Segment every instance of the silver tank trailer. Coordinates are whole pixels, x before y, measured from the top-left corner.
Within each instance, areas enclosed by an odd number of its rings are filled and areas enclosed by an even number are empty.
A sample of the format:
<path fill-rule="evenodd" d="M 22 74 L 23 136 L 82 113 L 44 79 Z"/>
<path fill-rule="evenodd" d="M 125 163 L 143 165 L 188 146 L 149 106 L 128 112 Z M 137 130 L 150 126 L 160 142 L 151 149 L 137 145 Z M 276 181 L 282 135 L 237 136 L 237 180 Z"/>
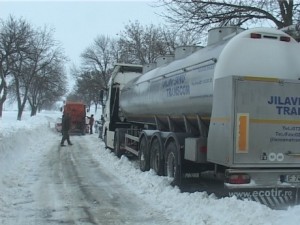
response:
<path fill-rule="evenodd" d="M 170 116 L 173 120 L 184 115 L 190 119 L 196 119 L 196 115 L 203 117 L 210 117 L 212 110 L 212 101 L 214 90 L 214 80 L 222 77 L 234 75 L 243 76 L 268 77 L 291 79 L 298 79 L 300 76 L 300 45 L 293 39 L 286 41 L 287 34 L 281 31 L 270 28 L 256 28 L 243 31 L 239 29 L 232 33 L 227 31 L 225 27 L 211 30 L 218 35 L 208 42 L 208 45 L 188 56 L 163 65 L 144 74 L 125 85 L 120 95 L 120 107 L 127 120 L 154 123 L 154 116 L 161 117 Z M 223 32 L 224 36 L 219 35 Z"/>

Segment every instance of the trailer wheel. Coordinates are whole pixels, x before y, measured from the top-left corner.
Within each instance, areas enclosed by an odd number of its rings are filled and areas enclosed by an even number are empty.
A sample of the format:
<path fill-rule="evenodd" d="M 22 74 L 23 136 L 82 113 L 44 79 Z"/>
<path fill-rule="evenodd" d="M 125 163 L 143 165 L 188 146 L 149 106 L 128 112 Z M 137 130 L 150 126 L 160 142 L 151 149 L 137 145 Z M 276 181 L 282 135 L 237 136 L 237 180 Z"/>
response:
<path fill-rule="evenodd" d="M 163 175 L 164 169 L 164 161 L 162 155 L 162 151 L 161 146 L 158 139 L 156 138 L 152 141 L 150 150 L 151 154 L 150 166 L 157 174 L 158 175 Z"/>
<path fill-rule="evenodd" d="M 122 156 L 122 152 L 120 148 L 120 133 L 118 129 L 117 128 L 115 132 L 114 145 L 114 154 L 118 157 L 120 158 Z"/>
<path fill-rule="evenodd" d="M 148 149 L 147 140 L 145 136 L 143 136 L 140 141 L 138 157 L 139 157 L 139 162 L 140 170 L 144 172 L 150 170 L 150 158 Z"/>
<path fill-rule="evenodd" d="M 180 166 L 178 162 L 178 157 L 179 151 L 178 153 L 176 145 L 174 142 L 170 142 L 166 148 L 165 168 L 165 175 L 171 178 L 173 178 L 172 184 L 175 185 L 179 183 L 180 183 Z"/>

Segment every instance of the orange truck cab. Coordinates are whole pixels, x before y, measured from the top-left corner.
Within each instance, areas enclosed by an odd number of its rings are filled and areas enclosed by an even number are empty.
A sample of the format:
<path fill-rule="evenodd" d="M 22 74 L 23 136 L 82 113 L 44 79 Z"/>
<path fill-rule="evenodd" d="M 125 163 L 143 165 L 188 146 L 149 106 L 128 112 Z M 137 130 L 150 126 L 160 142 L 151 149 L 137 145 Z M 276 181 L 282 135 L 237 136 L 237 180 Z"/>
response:
<path fill-rule="evenodd" d="M 70 133 L 76 133 L 85 134 L 88 130 L 88 126 L 86 123 L 86 106 L 84 103 L 80 102 L 66 102 L 66 103 L 64 106 L 64 114 L 68 113 L 71 119 L 71 124 Z"/>

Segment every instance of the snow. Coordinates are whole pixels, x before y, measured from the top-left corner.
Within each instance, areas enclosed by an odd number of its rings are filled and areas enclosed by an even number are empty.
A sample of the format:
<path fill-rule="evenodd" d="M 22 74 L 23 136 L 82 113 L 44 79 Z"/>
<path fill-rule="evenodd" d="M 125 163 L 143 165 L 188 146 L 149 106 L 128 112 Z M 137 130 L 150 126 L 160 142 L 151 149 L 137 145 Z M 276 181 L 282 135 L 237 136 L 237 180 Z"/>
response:
<path fill-rule="evenodd" d="M 238 200 L 234 197 L 218 199 L 204 192 L 186 193 L 181 193 L 177 187 L 170 186 L 169 181 L 166 177 L 160 177 L 155 175 L 153 171 L 145 172 L 141 172 L 135 162 L 123 156 L 119 159 L 110 151 L 104 148 L 104 143 L 95 135 L 89 135 L 91 149 L 95 149 L 94 154 L 94 159 L 98 161 L 100 166 L 107 171 L 118 177 L 121 183 L 146 201 L 145 202 L 165 215 L 171 220 L 178 221 L 183 225 L 216 225 L 220 224 L 235 225 L 280 225 L 282 224 L 293 225 L 299 224 L 300 218 L 300 206 L 289 207 L 287 210 L 273 210 L 265 206 L 255 202 Z M 34 171 L 37 167 L 38 162 L 41 157 L 45 157 L 45 151 L 55 142 L 59 143 L 60 137 L 54 132 L 54 121 L 61 116 L 60 112 L 45 111 L 40 113 L 34 117 L 29 117 L 29 112 L 25 112 L 21 121 L 16 120 L 17 111 L 4 111 L 3 116 L 0 120 L 0 208 L 0 222 L 4 225 L 23 224 L 21 223 L 10 222 L 4 223 L 9 220 L 2 219 L 7 216 L 22 213 L 26 219 L 26 211 L 21 212 L 18 206 L 24 202 L 28 202 L 33 201 L 31 194 L 34 189 L 35 176 L 26 176 L 30 171 Z M 32 185 L 24 185 L 24 183 L 30 184 Z"/>

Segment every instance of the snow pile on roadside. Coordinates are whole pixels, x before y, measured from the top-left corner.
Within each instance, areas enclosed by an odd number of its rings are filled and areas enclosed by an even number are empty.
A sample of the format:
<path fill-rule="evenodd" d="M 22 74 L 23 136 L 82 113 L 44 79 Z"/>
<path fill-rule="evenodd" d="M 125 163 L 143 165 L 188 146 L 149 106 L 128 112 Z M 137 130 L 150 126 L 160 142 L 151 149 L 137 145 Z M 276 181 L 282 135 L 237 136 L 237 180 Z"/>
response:
<path fill-rule="evenodd" d="M 52 127 L 54 124 L 54 120 L 52 119 L 53 122 L 49 123 L 49 118 L 57 118 L 62 115 L 60 114 L 62 113 L 58 112 L 47 111 L 32 117 L 30 116 L 30 112 L 26 111 L 24 112 L 22 116 L 22 120 L 20 121 L 17 120 L 17 113 L 16 111 L 10 112 L 12 111 L 3 111 L 3 118 L 0 118 L 0 140 L 4 137 L 6 137 L 13 134 L 23 129 L 24 132 L 38 128 L 42 126 L 46 126 L 47 127 L 51 125 Z"/>
<path fill-rule="evenodd" d="M 12 128 L 9 132 L 5 132 L 5 136 L 1 134 L 0 157 L 0 224 L 14 225 L 15 224 L 35 224 L 37 223 L 27 222 L 29 218 L 34 217 L 33 211 L 36 207 L 36 203 L 34 198 L 35 186 L 39 178 L 41 159 L 53 143 L 57 138 L 56 132 L 49 130 L 49 121 L 50 117 L 43 114 L 33 118 L 28 117 L 21 123 L 14 118 L 10 121 Z M 7 115 L 3 119 L 6 124 L 10 123 Z M 0 133 L 4 133 L 2 129 Z"/>
<path fill-rule="evenodd" d="M 120 160 L 109 150 L 105 149 L 104 145 L 96 135 L 89 135 L 90 143 L 89 148 L 94 149 L 94 158 L 104 170 L 109 171 L 115 176 L 119 178 L 125 188 L 132 190 L 138 197 L 145 200 L 151 207 L 155 207 L 164 214 L 176 221 L 182 221 L 182 225 L 217 225 L 221 224 L 238 225 L 279 225 L 283 224 L 292 225 L 298 225 L 300 220 L 300 206 L 291 207 L 290 209 L 280 211 L 272 210 L 267 207 L 255 202 L 237 200 L 235 197 L 229 198 L 217 199 L 212 195 L 208 196 L 205 192 L 187 193 L 181 193 L 177 187 L 170 186 L 168 178 L 155 175 L 153 171 L 145 172 L 140 171 L 135 161 L 129 159 L 123 156 Z M 6 182 L 5 177 L 11 172 L 23 174 L 23 169 L 26 175 L 26 169 L 34 169 L 34 165 L 45 149 L 57 141 L 57 136 L 53 129 L 49 129 L 49 124 L 54 123 L 55 119 L 60 116 L 60 112 L 54 113 L 46 112 L 36 117 L 24 119 L 24 124 L 20 125 L 20 121 L 12 120 L 9 122 L 7 115 L 1 122 L 0 138 L 1 143 L 0 148 L 0 165 L 1 173 L 0 177 L 3 183 L 0 183 L 0 201 L 4 201 L 2 205 L 5 205 L 6 199 L 5 194 L 9 194 L 12 196 L 17 193 L 18 187 L 10 193 L 1 193 L 1 186 Z M 1 129 L 6 126 L 3 122 L 10 125 L 11 129 L 8 131 Z M 2 209 L 4 213 L 10 209 Z M 17 180 L 15 182 L 14 186 L 19 184 Z M 8 201 L 7 206 L 12 205 Z"/>
<path fill-rule="evenodd" d="M 110 150 L 106 149 L 103 142 L 99 143 L 99 139 L 94 138 L 93 146 L 96 150 L 94 156 L 105 169 L 112 172 L 115 176 L 119 177 L 123 184 L 137 194 L 141 198 L 145 199 L 150 205 L 155 207 L 162 212 L 177 221 L 182 221 L 182 224 L 195 225 L 220 224 L 241 225 L 255 225 L 259 224 L 264 225 L 279 225 L 283 224 L 294 225 L 298 225 L 300 220 L 300 206 L 292 207 L 285 211 L 273 210 L 256 202 L 250 201 L 242 201 L 235 198 L 236 197 L 217 199 L 212 195 L 208 196 L 206 192 L 183 193 L 176 187 L 171 187 L 168 178 L 158 176 L 151 170 L 148 172 L 141 172 L 135 162 L 130 160 L 124 156 L 117 158 Z"/>
<path fill-rule="evenodd" d="M 34 117 L 30 117 L 29 112 L 25 114 L 23 120 L 19 121 L 16 120 L 16 112 L 11 113 L 4 111 L 4 118 L 1 120 L 0 125 L 1 132 L 0 133 L 0 143 L 1 141 L 0 150 L 0 167 L 1 171 L 6 171 L 12 169 L 16 166 L 26 157 L 33 157 L 33 153 L 39 150 L 39 147 L 36 147 L 37 140 L 43 139 L 43 137 L 49 137 L 49 127 L 53 120 L 51 117 L 55 118 L 59 114 L 50 112 L 49 115 L 45 113 Z M 0 175 L 0 180 L 5 173 L 2 172 Z"/>

